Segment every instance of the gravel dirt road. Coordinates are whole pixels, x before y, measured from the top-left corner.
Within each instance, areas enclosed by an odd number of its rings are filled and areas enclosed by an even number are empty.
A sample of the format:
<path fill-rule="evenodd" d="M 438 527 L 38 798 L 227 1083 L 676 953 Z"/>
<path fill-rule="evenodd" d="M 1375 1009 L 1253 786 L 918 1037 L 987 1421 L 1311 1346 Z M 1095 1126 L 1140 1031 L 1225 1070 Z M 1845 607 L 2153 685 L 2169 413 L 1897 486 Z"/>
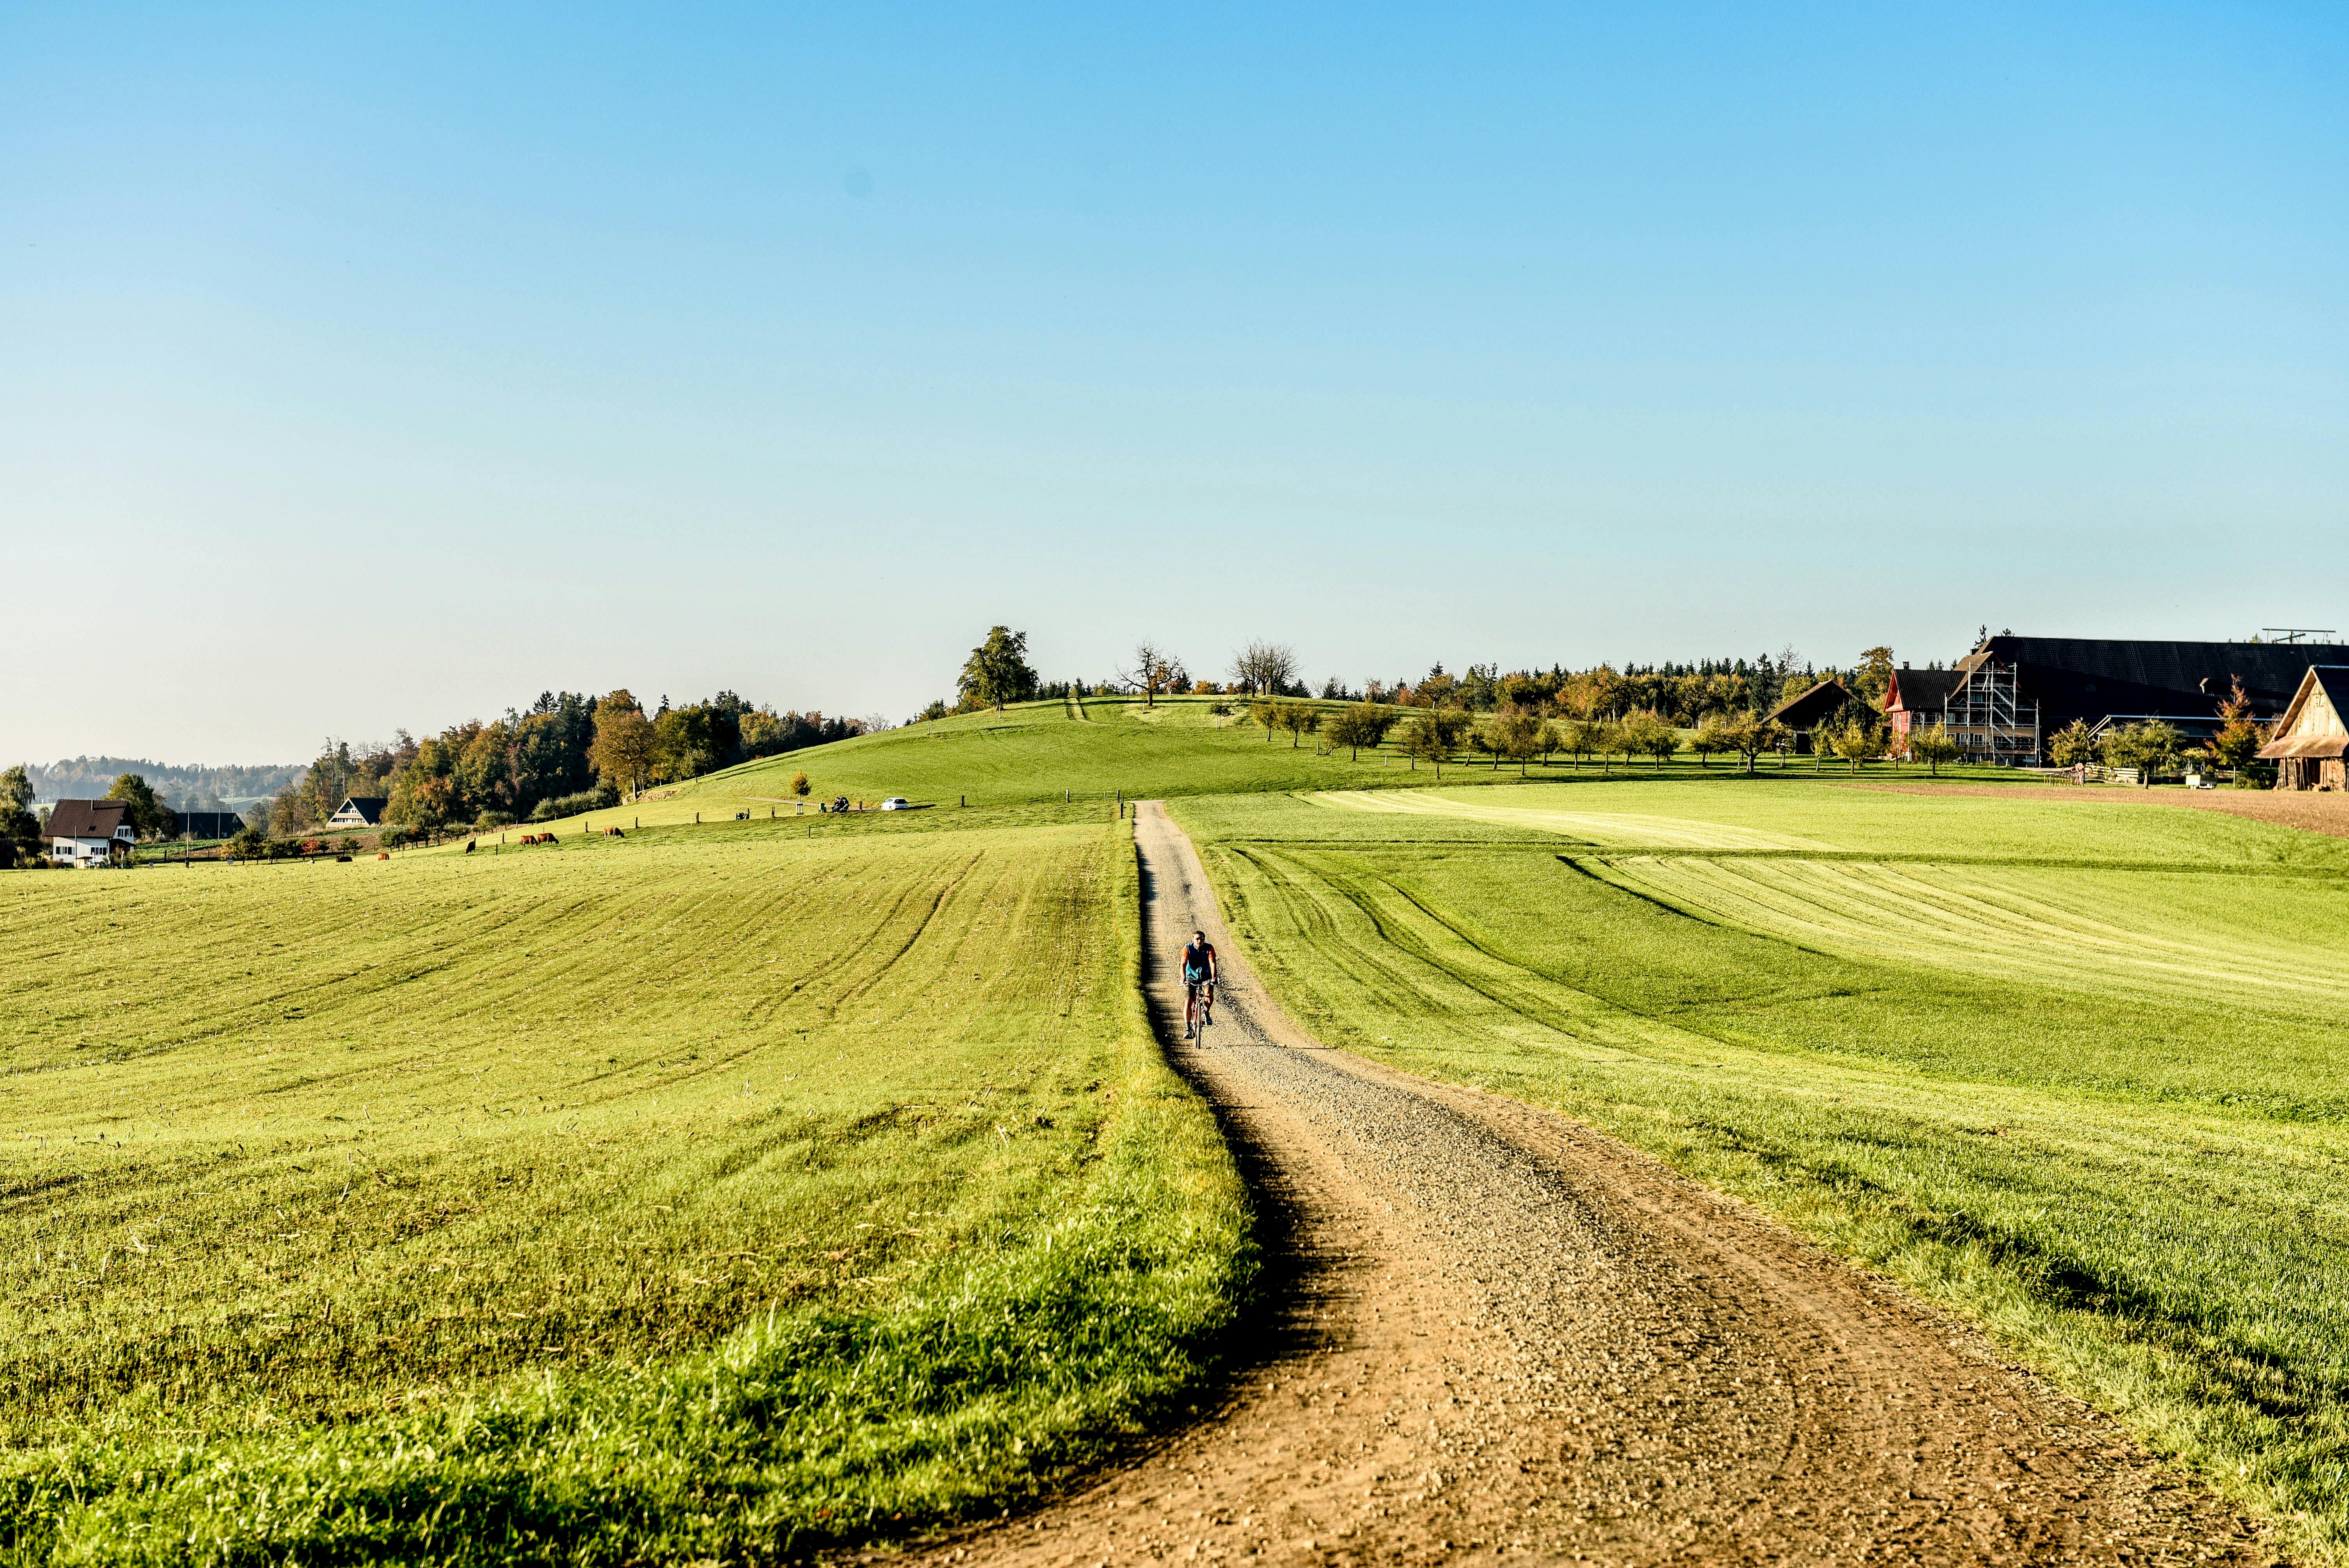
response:
<path fill-rule="evenodd" d="M 2150 1461 L 2113 1423 L 2008 1364 L 1986 1341 L 1625 1147 L 1549 1114 L 1380 1068 L 1316 1045 L 1266 998 L 1221 923 L 1193 846 L 1154 805 L 1138 817 L 1153 1004 L 1178 1065 L 1216 1105 L 1262 1206 L 1273 1267 L 1264 1319 L 1251 1326 L 1230 1379 L 1193 1421 L 1040 1510 L 937 1542 L 921 1554 L 933 1563 L 1086 1564 L 1165 1561 L 1382 1563 L 1506 1558 L 1611 1563 L 2270 1563 L 2257 1531 L 2209 1493 Z M 1194 926 L 1207 929 L 1222 957 L 1226 986 L 1203 1043 L 1184 1047 L 1174 954 Z"/>

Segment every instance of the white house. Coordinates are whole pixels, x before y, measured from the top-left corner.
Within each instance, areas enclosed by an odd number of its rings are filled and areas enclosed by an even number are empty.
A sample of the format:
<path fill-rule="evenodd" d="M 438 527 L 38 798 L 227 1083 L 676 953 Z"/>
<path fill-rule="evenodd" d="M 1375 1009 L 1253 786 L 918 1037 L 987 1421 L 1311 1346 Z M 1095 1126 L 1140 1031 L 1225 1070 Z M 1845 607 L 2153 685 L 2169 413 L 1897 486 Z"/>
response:
<path fill-rule="evenodd" d="M 335 827 L 380 827 L 388 802 L 388 798 L 360 797 L 347 797 L 343 803 L 327 820 L 327 825 Z"/>
<path fill-rule="evenodd" d="M 86 868 L 111 864 L 118 856 L 127 857 L 136 843 L 136 832 L 128 801 L 68 799 L 57 802 L 44 832 L 50 842 L 50 858 L 56 864 Z"/>

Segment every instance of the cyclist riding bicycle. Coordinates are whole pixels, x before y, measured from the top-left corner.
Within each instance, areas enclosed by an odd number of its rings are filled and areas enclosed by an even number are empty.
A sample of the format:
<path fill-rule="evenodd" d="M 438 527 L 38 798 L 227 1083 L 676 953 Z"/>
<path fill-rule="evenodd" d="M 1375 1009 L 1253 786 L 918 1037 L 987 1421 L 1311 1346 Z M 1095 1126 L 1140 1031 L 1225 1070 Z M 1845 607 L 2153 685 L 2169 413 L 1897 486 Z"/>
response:
<path fill-rule="evenodd" d="M 1182 961 L 1186 1003 L 1185 1039 L 1194 1038 L 1196 1032 L 1212 1022 L 1212 1006 L 1217 970 L 1216 952 L 1202 930 L 1195 930 L 1192 941 L 1183 949 Z"/>

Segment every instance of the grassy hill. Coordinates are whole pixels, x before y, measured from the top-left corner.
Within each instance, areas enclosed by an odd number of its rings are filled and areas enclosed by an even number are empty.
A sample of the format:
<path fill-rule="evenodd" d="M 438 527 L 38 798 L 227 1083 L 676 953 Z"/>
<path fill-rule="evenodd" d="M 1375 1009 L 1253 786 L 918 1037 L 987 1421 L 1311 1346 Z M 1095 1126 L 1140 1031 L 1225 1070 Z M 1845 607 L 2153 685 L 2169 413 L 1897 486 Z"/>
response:
<path fill-rule="evenodd" d="M 1208 794 L 1434 786 L 1438 774 L 1424 763 L 1415 769 L 1393 749 L 1319 755 L 1314 738 L 1267 734 L 1246 718 L 1238 701 L 1184 696 L 1145 705 L 1140 698 L 1103 697 L 1015 705 L 1003 711 L 964 715 L 768 758 L 647 792 L 643 799 L 585 819 L 592 827 L 670 824 L 815 815 L 815 802 L 842 795 L 868 803 L 895 795 L 944 810 L 1040 802 L 1178 798 Z M 1441 771 L 1446 783 L 1596 782 L 1626 777 L 1625 767 L 1560 758 L 1526 769 L 1462 759 Z M 1726 759 L 1706 766 L 1685 753 L 1658 771 L 1643 760 L 1631 772 L 1695 785 L 1724 781 L 1733 770 Z M 1806 758 L 1786 767 L 1774 760 L 1764 765 L 1775 779 L 1824 782 L 1847 776 L 1842 763 L 1817 769 Z M 1945 776 L 2001 783 L 2018 781 L 2010 770 L 1944 769 Z M 800 772 L 808 774 L 812 793 L 798 803 L 790 784 Z M 578 830 L 581 818 L 553 825 L 558 833 Z M 1343 705 L 1316 702 L 1325 713 Z M 1893 771 L 1875 764 L 1872 776 Z M 1899 776 L 1922 777 L 1913 767 Z"/>
<path fill-rule="evenodd" d="M 840 794 L 870 799 L 896 794 L 950 806 L 966 797 L 973 806 L 1073 797 L 1100 799 L 1123 790 L 1127 798 L 1358 785 L 1382 769 L 1378 758 L 1318 758 L 1310 736 L 1299 746 L 1284 732 L 1270 738 L 1238 713 L 1215 715 L 1219 698 L 1162 698 L 1153 707 L 1138 699 L 1104 698 L 1017 705 L 1002 712 L 964 715 L 752 762 L 697 779 L 680 791 L 682 798 L 788 798 L 791 778 L 805 769 L 819 798 Z"/>
<path fill-rule="evenodd" d="M 1131 830 L 1060 807 L 846 820 L 815 839 L 762 821 L 476 855 L 0 876 L 0 1078 L 13 1156 L 0 1176 L 0 1511 L 8 1561 L 676 1562 L 780 1557 L 1040 1487 L 1195 1377 L 1245 1274 L 1242 1193 L 1209 1114 L 1159 1062 L 1135 995 Z"/>
<path fill-rule="evenodd" d="M 2322 1561 L 2349 1555 L 2349 1062 L 2337 1043 L 2349 999 L 2349 841 L 2203 811 L 2158 809 L 2088 789 L 2071 800 L 1907 794 L 1725 780 L 1708 789 L 1621 780 L 1569 787 L 1191 799 L 1172 809 L 1199 840 L 1229 914 L 1268 983 L 1321 1039 L 1393 1064 L 1550 1106 L 1606 1129 L 1984 1323 L 2048 1371 L 2273 1518 Z"/>

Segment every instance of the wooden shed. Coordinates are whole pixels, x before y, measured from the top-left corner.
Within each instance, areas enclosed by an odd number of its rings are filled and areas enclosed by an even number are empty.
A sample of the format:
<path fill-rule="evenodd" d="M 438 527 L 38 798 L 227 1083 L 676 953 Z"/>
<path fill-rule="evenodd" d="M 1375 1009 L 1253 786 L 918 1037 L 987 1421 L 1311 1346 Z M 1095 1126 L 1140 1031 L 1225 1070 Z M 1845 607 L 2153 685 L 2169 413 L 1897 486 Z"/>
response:
<path fill-rule="evenodd" d="M 1809 754 L 1814 750 L 1816 731 L 1837 718 L 1856 698 L 1838 680 L 1832 677 L 1820 680 L 1804 691 L 1780 703 L 1767 717 L 1788 730 L 1794 738 L 1794 749 L 1799 754 Z"/>
<path fill-rule="evenodd" d="M 2349 790 L 2349 777 L 2344 777 L 2344 751 L 2349 751 L 2349 665 L 2313 665 L 2308 668 L 2296 692 L 2257 756 L 2278 763 L 2278 789 Z"/>

